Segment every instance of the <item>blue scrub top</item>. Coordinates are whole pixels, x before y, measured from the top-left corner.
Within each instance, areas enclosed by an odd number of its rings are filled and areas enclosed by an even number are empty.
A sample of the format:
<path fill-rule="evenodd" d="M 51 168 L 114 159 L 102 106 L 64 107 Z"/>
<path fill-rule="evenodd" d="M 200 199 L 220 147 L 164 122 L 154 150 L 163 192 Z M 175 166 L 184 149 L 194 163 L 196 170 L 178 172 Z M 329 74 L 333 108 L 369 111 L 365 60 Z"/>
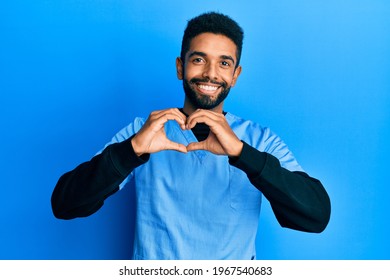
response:
<path fill-rule="evenodd" d="M 122 187 L 129 183 L 136 189 L 136 229 L 133 259 L 256 259 L 255 243 L 262 197 L 261 192 L 252 185 L 244 172 L 229 164 L 227 156 L 215 155 L 207 151 L 198 150 L 186 154 L 174 151 L 162 151 L 150 155 L 149 161 L 135 169 L 120 186 Z M 291 171 L 303 171 L 283 141 L 269 129 L 250 121 L 244 120 L 228 112 L 225 117 L 238 138 L 260 151 L 270 153 L 280 160 L 281 166 Z M 187 145 L 198 140 L 191 130 L 182 130 L 175 121 L 168 121 L 165 126 L 167 137 L 173 141 Z M 107 145 L 127 139 L 137 132 L 146 120 L 137 117 L 133 122 L 119 132 Z"/>

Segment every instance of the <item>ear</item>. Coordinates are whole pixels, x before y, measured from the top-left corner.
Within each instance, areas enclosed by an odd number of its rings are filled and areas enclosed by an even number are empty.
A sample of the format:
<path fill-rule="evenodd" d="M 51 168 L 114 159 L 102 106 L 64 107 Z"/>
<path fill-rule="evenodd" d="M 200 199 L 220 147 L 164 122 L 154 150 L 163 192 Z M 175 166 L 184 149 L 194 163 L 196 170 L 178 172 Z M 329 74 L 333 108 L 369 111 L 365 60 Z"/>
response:
<path fill-rule="evenodd" d="M 176 59 L 176 63 L 177 77 L 179 80 L 183 80 L 183 63 L 180 57 L 177 57 Z"/>
<path fill-rule="evenodd" d="M 238 66 L 235 70 L 233 74 L 233 78 L 231 86 L 233 87 L 235 85 L 238 78 L 242 71 L 242 67 L 240 66 Z"/>

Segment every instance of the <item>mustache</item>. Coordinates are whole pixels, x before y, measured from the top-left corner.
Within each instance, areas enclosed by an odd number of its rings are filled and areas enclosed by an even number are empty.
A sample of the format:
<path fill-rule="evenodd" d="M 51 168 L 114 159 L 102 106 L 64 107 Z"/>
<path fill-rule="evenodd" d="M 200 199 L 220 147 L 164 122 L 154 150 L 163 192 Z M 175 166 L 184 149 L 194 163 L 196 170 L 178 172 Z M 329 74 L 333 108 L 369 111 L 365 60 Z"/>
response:
<path fill-rule="evenodd" d="M 227 85 L 225 82 L 220 82 L 207 78 L 193 78 L 189 81 L 191 84 L 200 83 L 209 83 L 224 87 L 225 89 Z"/>

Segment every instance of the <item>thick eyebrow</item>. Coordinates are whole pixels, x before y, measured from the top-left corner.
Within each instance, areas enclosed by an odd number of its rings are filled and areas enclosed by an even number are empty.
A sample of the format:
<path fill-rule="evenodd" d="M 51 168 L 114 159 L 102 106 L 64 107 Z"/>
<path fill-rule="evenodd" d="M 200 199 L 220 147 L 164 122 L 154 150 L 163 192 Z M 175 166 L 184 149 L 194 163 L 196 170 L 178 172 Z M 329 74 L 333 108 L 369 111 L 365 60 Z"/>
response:
<path fill-rule="evenodd" d="M 207 54 L 203 52 L 198 51 L 194 51 L 190 53 L 188 57 L 190 58 L 194 56 L 208 57 L 207 56 Z"/>
<path fill-rule="evenodd" d="M 190 53 L 188 57 L 190 58 L 194 56 L 208 57 L 207 56 L 207 54 L 203 52 L 198 51 L 194 51 Z M 221 59 L 228 60 L 232 61 L 233 64 L 235 64 L 235 62 L 232 56 L 226 55 L 221 55 L 220 57 Z"/>
<path fill-rule="evenodd" d="M 234 61 L 233 57 L 232 57 L 228 55 L 221 55 L 220 57 L 225 60 L 231 60 L 233 64 L 234 65 L 235 65 L 235 61 Z"/>

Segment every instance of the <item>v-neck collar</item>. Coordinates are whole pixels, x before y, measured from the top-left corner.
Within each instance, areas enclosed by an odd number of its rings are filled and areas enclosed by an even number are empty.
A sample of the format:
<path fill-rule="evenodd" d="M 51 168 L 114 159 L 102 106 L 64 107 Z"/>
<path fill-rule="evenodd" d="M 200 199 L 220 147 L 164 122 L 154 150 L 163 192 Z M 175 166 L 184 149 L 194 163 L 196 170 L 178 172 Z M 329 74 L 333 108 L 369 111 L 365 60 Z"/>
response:
<path fill-rule="evenodd" d="M 192 130 L 182 130 L 179 125 L 175 126 L 181 131 L 187 142 L 187 145 L 193 142 L 199 142 L 196 137 Z M 205 150 L 194 150 L 196 151 L 192 151 L 189 153 L 194 153 L 200 161 L 201 163 L 205 159 L 210 152 L 209 152 Z"/>

